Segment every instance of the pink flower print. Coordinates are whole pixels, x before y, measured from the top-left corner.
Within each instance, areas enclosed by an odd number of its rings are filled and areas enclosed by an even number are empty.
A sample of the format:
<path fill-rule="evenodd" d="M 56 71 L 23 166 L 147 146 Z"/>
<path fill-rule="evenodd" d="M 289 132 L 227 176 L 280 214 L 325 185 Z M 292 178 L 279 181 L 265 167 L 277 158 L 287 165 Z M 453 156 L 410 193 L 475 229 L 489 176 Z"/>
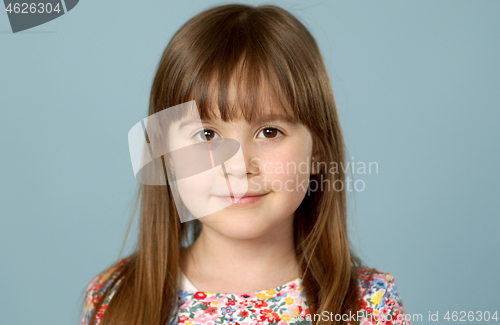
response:
<path fill-rule="evenodd" d="M 263 325 L 263 321 L 262 320 L 254 319 L 251 324 L 252 325 Z"/>
<path fill-rule="evenodd" d="M 193 320 L 194 322 L 195 323 L 199 323 L 206 324 L 209 319 L 207 313 L 200 313 L 199 315 L 195 316 Z"/>
<path fill-rule="evenodd" d="M 237 309 L 236 310 L 236 312 L 238 312 L 242 310 L 246 310 L 246 304 L 239 304 L 233 308 Z"/>
<path fill-rule="evenodd" d="M 205 300 L 209 302 L 213 302 L 222 303 L 223 301 L 223 299 L 221 298 L 217 298 L 216 295 L 211 295 Z"/>

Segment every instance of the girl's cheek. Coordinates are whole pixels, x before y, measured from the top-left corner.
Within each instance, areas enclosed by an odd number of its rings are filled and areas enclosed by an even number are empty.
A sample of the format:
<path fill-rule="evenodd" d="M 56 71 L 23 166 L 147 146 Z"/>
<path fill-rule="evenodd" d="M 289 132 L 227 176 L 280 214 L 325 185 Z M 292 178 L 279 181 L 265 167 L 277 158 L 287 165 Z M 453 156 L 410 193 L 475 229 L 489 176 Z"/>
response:
<path fill-rule="evenodd" d="M 284 152 L 268 157 L 265 161 L 265 166 L 261 169 L 268 179 L 275 183 L 275 187 L 279 187 L 279 182 L 284 186 L 286 181 L 288 185 L 296 182 L 309 179 L 309 167 L 307 160 L 307 156 L 301 152 L 287 151 L 289 152 Z"/>
<path fill-rule="evenodd" d="M 184 205 L 196 218 L 200 218 L 222 210 L 229 205 L 220 200 L 214 198 L 214 196 L 229 196 L 231 195 L 225 178 L 220 176 L 222 172 L 220 166 L 202 173 L 182 179 L 176 182 L 177 188 Z"/>

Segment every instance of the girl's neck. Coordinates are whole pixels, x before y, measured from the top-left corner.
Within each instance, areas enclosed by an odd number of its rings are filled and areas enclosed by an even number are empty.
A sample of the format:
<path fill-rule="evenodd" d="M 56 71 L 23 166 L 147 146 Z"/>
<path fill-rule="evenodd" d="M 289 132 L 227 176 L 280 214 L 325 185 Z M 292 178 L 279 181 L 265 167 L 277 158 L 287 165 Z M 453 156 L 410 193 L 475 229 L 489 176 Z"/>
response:
<path fill-rule="evenodd" d="M 300 277 L 300 269 L 295 255 L 293 233 L 293 217 L 275 229 L 258 238 L 246 239 L 240 239 L 230 238 L 204 226 L 200 235 L 193 245 L 183 250 L 181 254 L 181 269 L 189 280 L 197 289 L 207 292 L 230 293 L 248 293 L 278 287 Z"/>

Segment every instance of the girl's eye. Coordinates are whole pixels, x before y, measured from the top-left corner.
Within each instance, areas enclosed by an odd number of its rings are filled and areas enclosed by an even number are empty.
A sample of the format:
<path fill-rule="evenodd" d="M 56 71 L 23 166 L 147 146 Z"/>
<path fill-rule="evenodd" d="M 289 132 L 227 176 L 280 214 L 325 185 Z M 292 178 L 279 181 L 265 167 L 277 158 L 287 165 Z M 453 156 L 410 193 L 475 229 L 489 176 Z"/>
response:
<path fill-rule="evenodd" d="M 214 130 L 210 129 L 203 129 L 199 131 L 192 137 L 200 141 L 212 141 L 217 139 L 221 137 Z M 259 132 L 259 136 L 262 132 L 264 138 L 268 140 L 274 140 L 279 137 L 279 133 L 283 134 L 281 131 L 276 128 L 272 127 L 266 127 Z"/>
<path fill-rule="evenodd" d="M 263 133 L 264 137 L 265 138 L 269 140 L 273 140 L 277 138 L 278 133 L 284 134 L 281 131 L 273 127 L 266 127 L 259 132 L 259 134 Z"/>
<path fill-rule="evenodd" d="M 210 129 L 204 129 L 199 131 L 193 136 L 197 139 L 201 141 L 210 141 L 214 140 L 214 136 L 217 135 L 218 137 L 218 134 L 214 131 Z M 200 137 L 197 136 L 200 135 Z M 220 139 L 220 136 L 219 137 Z"/>

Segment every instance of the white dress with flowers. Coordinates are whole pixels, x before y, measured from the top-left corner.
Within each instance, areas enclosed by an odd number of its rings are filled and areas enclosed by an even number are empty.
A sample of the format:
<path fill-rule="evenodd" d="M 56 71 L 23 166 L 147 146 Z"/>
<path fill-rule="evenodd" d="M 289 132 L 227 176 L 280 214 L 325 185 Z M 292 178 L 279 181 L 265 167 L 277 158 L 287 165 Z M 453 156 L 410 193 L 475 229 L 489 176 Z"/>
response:
<path fill-rule="evenodd" d="M 178 324 L 191 325 L 215 325 L 222 324 L 245 325 L 281 325 L 292 324 L 309 325 L 313 316 L 309 311 L 305 297 L 305 291 L 300 277 L 276 288 L 243 294 L 232 294 L 203 292 L 196 289 L 181 271 L 181 285 L 178 291 Z M 407 318 L 405 309 L 397 292 L 394 280 L 390 274 L 375 271 L 368 280 L 369 273 L 368 269 L 360 268 L 359 291 L 364 296 L 359 301 L 360 309 L 366 317 L 350 319 L 359 320 L 362 325 L 374 324 L 404 324 L 411 325 Z M 322 315 L 317 315 L 319 321 Z"/>
<path fill-rule="evenodd" d="M 168 325 L 216 325 L 221 324 L 244 325 L 280 325 L 293 324 L 308 325 L 313 317 L 322 317 L 322 315 L 311 315 L 306 300 L 301 278 L 296 279 L 276 288 L 244 294 L 210 293 L 197 290 L 181 272 L 180 277 L 180 287 L 177 293 L 178 297 L 178 308 L 170 320 Z M 411 325 L 410 321 L 397 290 L 394 279 L 391 274 L 361 267 L 357 270 L 359 275 L 358 286 L 359 299 L 358 304 L 360 309 L 366 316 L 359 319 L 361 325 Z M 125 258 L 92 279 L 87 288 L 87 294 L 85 300 L 85 310 L 81 320 L 81 325 L 87 325 L 94 310 L 112 281 L 120 276 L 119 267 L 128 262 L 129 258 Z M 99 325 L 108 305 L 122 281 L 122 276 L 111 289 L 98 310 L 95 325 Z"/>
<path fill-rule="evenodd" d="M 299 318 L 309 312 L 300 278 L 296 279 L 276 288 L 245 294 L 229 294 L 202 292 L 197 290 L 182 273 L 181 287 L 178 294 L 179 304 L 178 322 L 187 325 L 195 325 L 238 324 L 243 325 L 248 324 L 293 324 L 304 323 L 304 319 Z"/>

